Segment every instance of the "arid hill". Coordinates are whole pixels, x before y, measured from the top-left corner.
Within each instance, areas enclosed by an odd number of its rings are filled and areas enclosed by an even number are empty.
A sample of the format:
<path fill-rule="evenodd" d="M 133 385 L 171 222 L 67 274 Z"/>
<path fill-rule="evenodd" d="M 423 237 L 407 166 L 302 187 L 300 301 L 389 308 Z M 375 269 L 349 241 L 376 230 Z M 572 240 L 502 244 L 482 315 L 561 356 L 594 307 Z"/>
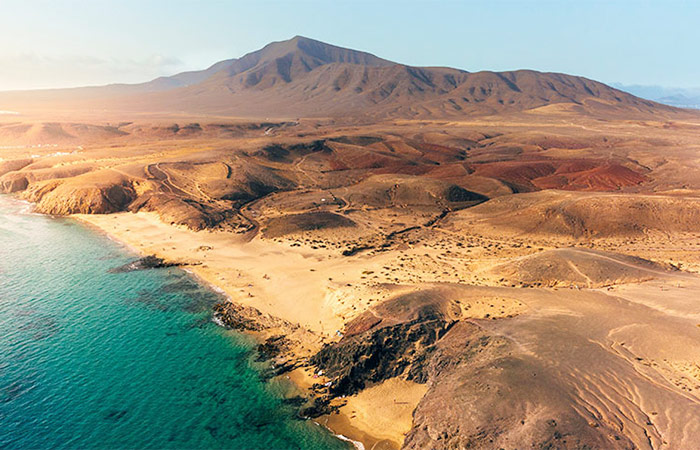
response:
<path fill-rule="evenodd" d="M 0 191 L 34 203 L 36 212 L 78 216 L 159 262 L 156 266 L 182 265 L 229 296 L 215 310 L 221 324 L 257 334 L 261 359 L 270 359 L 269 374 L 288 376 L 304 388 L 304 398 L 290 399 L 303 414 L 373 449 L 560 448 L 642 449 L 695 448 L 700 439 L 700 277 L 700 115 L 642 100 L 586 78 L 529 71 L 468 73 L 457 69 L 409 67 L 360 52 L 298 37 L 208 68 L 135 85 L 0 94 L 0 109 L 22 113 L 0 116 Z"/>
<path fill-rule="evenodd" d="M 518 258 L 491 269 L 494 276 L 509 280 L 517 283 L 529 285 L 551 287 L 555 286 L 596 288 L 605 286 L 644 281 L 656 278 L 663 277 L 668 269 L 646 260 L 625 255 L 613 254 L 573 248 L 560 248 Z"/>
<path fill-rule="evenodd" d="M 640 350 L 633 344 L 627 349 L 615 334 L 643 323 L 646 327 L 658 317 L 635 304 L 598 293 L 570 291 L 562 295 L 550 290 L 538 291 L 439 284 L 392 297 L 349 322 L 342 339 L 323 348 L 312 360 L 334 380 L 329 392 L 331 396 L 351 395 L 367 386 L 398 376 L 427 386 L 427 392 L 418 404 L 413 416 L 413 426 L 403 445 L 404 449 L 506 448 L 607 449 L 660 448 L 666 439 L 673 439 L 681 448 L 692 444 L 685 439 L 699 431 L 696 423 L 681 431 L 673 426 L 662 430 L 651 425 L 658 420 L 645 418 L 668 413 L 668 424 L 687 419 L 698 413 L 700 406 L 682 393 L 669 391 L 641 368 L 654 363 L 636 352 Z M 659 406 L 672 399 L 677 402 L 672 410 L 661 411 Z M 482 302 L 493 307 L 485 317 L 477 311 Z M 684 331 L 698 337 L 697 327 L 684 324 Z M 673 353 L 673 345 L 658 345 L 658 351 Z M 497 312 L 507 305 L 512 313 L 505 317 Z"/>
<path fill-rule="evenodd" d="M 272 43 L 243 57 L 219 62 L 205 70 L 180 74 L 137 85 L 113 85 L 102 87 L 0 94 L 0 104 L 3 108 L 27 113 L 52 110 L 114 115 L 128 112 L 153 113 L 177 112 L 187 114 L 210 114 L 241 117 L 323 117 L 367 119 L 390 118 L 456 118 L 507 113 L 556 106 L 582 114 L 604 117 L 643 118 L 689 114 L 677 109 L 641 99 L 598 82 L 575 76 L 526 70 L 506 72 L 483 72 L 471 73 L 458 69 L 439 67 L 414 67 L 388 61 L 367 53 L 338 47 L 298 36 L 286 41 Z"/>
<path fill-rule="evenodd" d="M 530 237 L 545 236 L 574 241 L 601 238 L 633 238 L 651 235 L 669 235 L 677 233 L 700 233 L 700 198 L 653 195 L 626 195 L 599 193 L 573 193 L 549 190 L 512 196 L 504 196 L 455 214 L 444 225 L 454 230 L 470 230 L 492 236 L 499 235 Z"/>

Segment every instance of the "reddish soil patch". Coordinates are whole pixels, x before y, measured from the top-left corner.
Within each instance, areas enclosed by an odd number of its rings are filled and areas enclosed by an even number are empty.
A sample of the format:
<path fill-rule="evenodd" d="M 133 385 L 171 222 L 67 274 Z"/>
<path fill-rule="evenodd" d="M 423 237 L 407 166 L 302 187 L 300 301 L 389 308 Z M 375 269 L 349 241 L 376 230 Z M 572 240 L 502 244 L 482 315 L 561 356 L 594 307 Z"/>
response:
<path fill-rule="evenodd" d="M 520 191 L 530 191 L 537 190 L 537 187 L 531 182 L 536 179 L 553 175 L 556 171 L 555 163 L 548 161 L 523 162 L 513 161 L 507 161 L 505 162 L 500 162 L 481 164 L 473 166 L 475 175 L 498 179 L 517 188 Z"/>
<path fill-rule="evenodd" d="M 534 180 L 532 181 L 538 188 L 543 189 L 553 188 L 580 191 L 609 191 L 621 189 L 621 187 L 637 185 L 647 181 L 647 177 L 623 166 L 616 164 L 606 164 L 606 165 L 582 171 L 569 173 L 562 175 L 555 174 L 555 175 Z"/>
<path fill-rule="evenodd" d="M 412 142 L 411 146 L 423 153 L 424 158 L 434 162 L 445 163 L 457 161 L 466 159 L 466 151 L 460 149 L 437 144 L 423 143 L 418 143 Z"/>
<path fill-rule="evenodd" d="M 392 166 L 371 170 L 371 174 L 392 174 L 415 175 L 417 176 L 425 174 L 431 170 L 432 166 L 406 164 L 404 165 Z"/>
<path fill-rule="evenodd" d="M 476 175 L 498 179 L 516 187 L 521 191 L 528 191 L 546 189 L 558 189 L 580 191 L 613 191 L 624 187 L 637 185 L 649 180 L 646 176 L 616 163 L 598 160 L 547 160 L 545 161 L 511 161 L 481 164 L 473 166 Z"/>

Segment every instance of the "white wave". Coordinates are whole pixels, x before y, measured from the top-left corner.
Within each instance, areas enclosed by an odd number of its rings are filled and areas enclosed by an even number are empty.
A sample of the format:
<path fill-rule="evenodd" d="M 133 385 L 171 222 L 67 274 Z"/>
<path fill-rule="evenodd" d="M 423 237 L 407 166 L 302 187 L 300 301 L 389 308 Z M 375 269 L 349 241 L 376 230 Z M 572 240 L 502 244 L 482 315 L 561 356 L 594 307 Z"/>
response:
<path fill-rule="evenodd" d="M 326 426 L 318 422 L 314 421 L 312 422 L 316 424 L 316 425 L 322 427 L 331 432 L 334 436 L 341 440 L 346 442 L 350 442 L 357 450 L 365 450 L 364 444 L 362 442 L 356 441 L 345 436 L 341 434 L 338 434 L 332 433 L 334 431 L 332 430 Z"/>
<path fill-rule="evenodd" d="M 336 434 L 333 436 L 335 436 L 339 439 L 344 441 L 349 442 L 358 450 L 365 450 L 364 446 L 361 442 L 353 440 L 341 434 Z"/>
<path fill-rule="evenodd" d="M 212 290 L 218 293 L 226 296 L 226 291 L 223 289 L 215 285 L 211 284 L 210 285 L 211 290 Z"/>

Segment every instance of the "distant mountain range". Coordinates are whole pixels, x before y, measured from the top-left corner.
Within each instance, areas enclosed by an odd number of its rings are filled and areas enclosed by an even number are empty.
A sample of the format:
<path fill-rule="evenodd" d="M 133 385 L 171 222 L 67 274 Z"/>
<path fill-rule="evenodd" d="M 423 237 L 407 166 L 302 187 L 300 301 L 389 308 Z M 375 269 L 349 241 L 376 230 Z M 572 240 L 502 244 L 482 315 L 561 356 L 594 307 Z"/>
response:
<path fill-rule="evenodd" d="M 639 98 L 599 82 L 576 76 L 527 70 L 503 72 L 470 72 L 447 67 L 414 67 L 392 62 L 365 52 L 338 47 L 308 38 L 298 36 L 286 41 L 275 42 L 240 58 L 221 61 L 202 71 L 186 72 L 140 84 L 67 89 L 0 93 L 0 109 L 20 112 L 53 110 L 131 113 L 169 113 L 270 118 L 318 117 L 413 118 L 456 118 L 544 109 L 550 112 L 572 112 L 597 116 L 629 118 L 655 116 L 680 112 L 665 105 Z"/>
<path fill-rule="evenodd" d="M 612 83 L 611 86 L 630 93 L 636 96 L 672 106 L 683 108 L 687 108 L 700 109 L 700 87 L 696 88 L 678 88 L 648 85 L 627 85 L 619 83 Z"/>

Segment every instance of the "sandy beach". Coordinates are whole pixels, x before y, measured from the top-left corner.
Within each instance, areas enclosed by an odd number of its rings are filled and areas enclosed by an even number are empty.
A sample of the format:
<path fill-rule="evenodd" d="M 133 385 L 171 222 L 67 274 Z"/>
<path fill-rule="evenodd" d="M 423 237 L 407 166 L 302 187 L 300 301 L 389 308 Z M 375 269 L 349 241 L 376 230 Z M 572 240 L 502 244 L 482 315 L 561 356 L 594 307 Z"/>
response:
<path fill-rule="evenodd" d="M 251 307 L 282 321 L 266 331 L 253 333 L 262 341 L 272 335 L 285 334 L 293 345 L 288 352 L 296 358 L 310 358 L 326 343 L 338 342 L 352 321 L 368 311 L 377 311 L 384 300 L 410 294 L 428 282 L 454 299 L 459 307 L 458 317 L 496 335 L 515 337 L 525 332 L 538 354 L 574 371 L 581 370 L 581 360 L 591 357 L 615 363 L 621 357 L 648 360 L 657 378 L 695 399 L 696 384 L 700 385 L 698 367 L 685 347 L 651 345 L 648 326 L 669 332 L 676 326 L 696 334 L 698 316 L 694 300 L 700 291 L 700 283 L 695 275 L 669 273 L 659 266 L 638 266 L 637 260 L 611 259 L 608 255 L 576 250 L 550 250 L 545 246 L 525 249 L 506 240 L 496 245 L 489 239 L 462 255 L 464 238 L 455 233 L 445 240 L 437 233 L 414 248 L 406 247 L 347 258 L 330 244 L 337 236 L 328 233 L 315 235 L 316 248 L 298 245 L 299 236 L 275 239 L 212 231 L 194 231 L 163 223 L 155 214 L 142 212 L 104 215 L 77 215 L 78 219 L 101 230 L 144 255 L 153 255 L 178 264 L 225 294 L 234 303 Z M 416 420 L 416 409 L 427 392 L 440 387 L 390 378 L 357 394 L 333 400 L 340 413 L 322 416 L 315 420 L 335 433 L 362 443 L 366 449 L 398 449 Z M 568 360 L 556 345 L 547 344 L 549 334 L 570 333 L 565 316 L 580 316 L 581 333 L 591 333 L 585 322 L 600 324 L 600 315 L 620 318 L 607 322 L 594 338 L 611 345 L 611 353 Z M 289 374 L 290 380 L 309 393 L 314 383 L 325 384 L 332 380 L 314 373 L 313 367 L 300 367 Z M 520 287 L 502 282 L 501 274 L 513 279 L 509 267 L 517 267 Z M 550 275 L 556 282 L 553 288 L 521 289 L 539 280 L 545 284 Z M 661 396 L 641 384 L 637 386 L 652 403 L 660 401 Z M 543 321 L 541 325 L 519 329 L 517 318 L 535 323 Z M 556 324 L 546 325 L 548 317 L 564 315 Z M 553 269 L 559 258 L 565 258 L 560 269 Z M 601 273 L 600 264 L 613 264 Z M 317 243 L 327 240 L 325 248 Z"/>
<path fill-rule="evenodd" d="M 304 392 L 300 413 L 369 449 L 481 446 L 510 447 L 519 440 L 557 447 L 562 435 L 581 445 L 608 448 L 671 444 L 679 448 L 700 435 L 700 428 L 678 426 L 698 414 L 698 311 L 700 255 L 700 190 L 697 161 L 697 124 L 692 121 L 628 123 L 614 118 L 604 122 L 554 109 L 505 117 L 494 122 L 487 117 L 461 121 L 403 120 L 357 125 L 308 120 L 267 124 L 240 121 L 221 123 L 194 117 L 174 127 L 171 118 L 109 126 L 28 124 L 26 133 L 56 138 L 72 133 L 61 147 L 10 149 L 0 167 L 2 189 L 32 203 L 36 212 L 77 218 L 145 256 L 152 255 L 183 268 L 229 299 L 214 311 L 220 323 L 255 336 L 274 373 L 290 377 Z M 19 133 L 11 124 L 4 132 Z"/>
<path fill-rule="evenodd" d="M 52 237 L 0 223 L 8 250 L 0 275 L 12 272 L 19 282 L 0 282 L 0 300 L 10 305 L 9 354 L 23 376 L 15 376 L 0 357 L 0 418 L 8 403 L 19 415 L 0 428 L 0 448 L 80 447 L 91 424 L 115 433 L 108 448 L 345 448 L 351 443 L 359 450 L 556 449 L 644 450 L 696 449 L 700 441 L 700 91 L 680 86 L 690 67 L 652 57 L 673 54 L 657 44 L 671 35 L 676 53 L 691 40 L 661 27 L 680 20 L 662 20 L 658 10 L 635 6 L 633 21 L 617 20 L 622 14 L 560 10 L 549 5 L 476 8 L 450 5 L 449 11 L 431 6 L 414 19 L 412 8 L 314 8 L 306 32 L 296 2 L 286 16 L 281 9 L 202 5 L 142 10 L 127 36 L 104 15 L 63 14 L 74 22 L 65 42 L 77 55 L 56 54 L 62 33 L 35 33 L 51 28 L 58 17 L 51 8 L 32 8 L 32 17 L 47 13 L 48 28 L 26 26 L 30 17 L 17 16 L 15 34 L 30 33 L 9 46 L 36 46 L 7 60 L 27 90 L 0 90 L 0 194 L 21 200 L 32 213 L 20 218 L 10 207 L 5 222 L 45 224 Z M 113 403 L 103 412 L 98 396 L 111 396 L 113 382 L 90 389 L 97 406 L 44 408 L 32 395 L 61 403 L 62 395 L 37 395 L 42 373 L 57 375 L 66 392 L 103 378 L 25 363 L 26 348 L 64 350 L 32 327 L 44 327 L 48 337 L 65 342 L 69 359 L 73 334 L 58 332 L 63 322 L 81 325 L 81 313 L 65 308 L 59 289 L 75 307 L 94 299 L 115 308 L 108 317 L 124 326 L 104 329 L 135 339 L 154 327 L 129 316 L 169 314 L 183 324 L 150 336 L 142 350 L 157 359 L 142 366 L 150 383 L 168 362 L 184 373 L 172 383 L 154 383 L 174 395 L 124 396 L 141 402 L 132 408 Z M 171 345 L 190 333 L 196 342 L 205 329 L 223 346 L 205 353 L 226 379 L 209 378 L 198 362 L 176 359 L 207 345 Z M 43 429 L 37 414 L 47 411 L 59 419 L 86 414 L 72 427 L 56 420 Z M 109 373 L 116 345 L 89 356 Z M 175 422 L 160 427 L 161 402 L 171 400 Z M 23 307 L 25 299 L 55 307 L 55 317 Z M 151 434 L 121 428 L 126 424 L 153 428 L 154 445 L 136 445 Z M 79 294 L 84 280 L 98 290 L 112 284 L 111 295 Z M 317 15 L 329 15 L 325 25 L 346 21 L 350 31 L 318 27 Z M 99 324 L 74 335 L 101 344 Z M 227 376 L 235 364 L 255 389 Z M 685 20 L 700 11 L 662 8 Z M 246 26 L 208 27 L 241 16 Z M 41 282 L 43 264 L 58 281 Z M 338 41 L 326 42 L 299 33 L 313 32 Z M 177 411 L 182 391 L 194 399 Z M 471 53 L 470 67 L 454 66 Z M 228 358 L 227 351 L 240 350 L 240 358 Z M 573 29 L 605 31 L 594 36 Z"/>
<path fill-rule="evenodd" d="M 363 287 L 353 284 L 362 277 L 363 269 L 351 261 L 345 261 L 332 252 L 312 251 L 260 239 L 250 241 L 230 233 L 198 232 L 164 224 L 154 213 L 122 213 L 109 215 L 74 215 L 76 219 L 98 229 L 142 255 L 155 255 L 168 261 L 180 263 L 182 267 L 227 296 L 231 301 L 256 308 L 264 313 L 300 325 L 305 332 L 295 328 L 254 333 L 260 340 L 279 331 L 292 335 L 296 344 L 291 351 L 296 357 L 307 357 L 318 351 L 323 343 L 339 339 L 338 331 L 343 329 L 344 322 L 366 309 L 369 303 L 357 301 Z M 336 433 L 363 444 L 366 449 L 397 449 L 411 427 L 413 411 L 427 389 L 424 385 L 398 380 L 391 380 L 348 399 L 338 415 L 324 416 L 316 420 Z M 289 376 L 301 389 L 309 389 L 314 382 L 327 381 L 323 376 L 314 380 L 312 370 L 299 368 Z M 383 262 L 374 260 L 373 267 Z"/>

